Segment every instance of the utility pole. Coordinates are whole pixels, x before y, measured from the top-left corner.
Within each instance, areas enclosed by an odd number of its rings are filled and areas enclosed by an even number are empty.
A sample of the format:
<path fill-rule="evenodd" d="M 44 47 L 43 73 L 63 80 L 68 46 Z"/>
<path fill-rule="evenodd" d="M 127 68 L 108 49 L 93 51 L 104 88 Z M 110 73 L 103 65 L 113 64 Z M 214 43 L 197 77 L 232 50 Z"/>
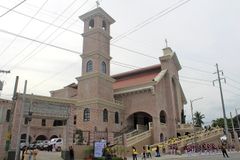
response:
<path fill-rule="evenodd" d="M 21 132 L 22 123 L 24 112 L 25 102 L 25 98 L 27 87 L 27 80 L 25 80 L 24 89 L 23 95 L 22 98 L 23 98 L 22 101 L 22 105 L 20 109 L 20 117 L 18 129 L 17 140 L 17 145 L 16 149 L 15 160 L 18 160 L 19 158 L 20 146 L 19 148 L 20 144 Z"/>
<path fill-rule="evenodd" d="M 31 110 L 32 106 L 33 95 L 32 93 L 31 97 L 29 109 L 28 114 L 27 120 L 28 124 L 27 122 L 27 127 L 26 142 L 26 146 L 29 147 L 29 140 L 30 130 L 30 126 L 31 124 L 30 123 L 32 119 L 32 114 Z"/>
<path fill-rule="evenodd" d="M 217 81 L 218 81 L 219 85 L 220 92 L 221 98 L 222 107 L 224 120 L 224 127 L 225 133 L 228 137 L 228 129 L 226 116 L 225 109 L 224 101 L 223 96 L 222 90 L 221 79 L 222 81 L 223 79 L 226 84 L 226 80 L 225 78 L 221 78 L 220 76 L 220 72 L 221 72 L 223 76 L 223 71 L 221 70 L 219 70 L 218 65 L 217 63 L 216 66 L 217 72 L 213 73 L 216 74 L 217 74 L 218 79 L 217 79 L 213 81 L 213 84 L 215 87 L 215 83 L 214 82 Z"/>
<path fill-rule="evenodd" d="M 11 131 L 13 123 L 13 116 L 15 107 L 15 103 L 17 102 L 15 102 L 17 95 L 17 90 L 18 86 L 19 76 L 16 76 L 16 78 L 14 87 L 13 98 L 12 96 L 13 103 L 11 109 L 10 119 L 8 127 L 8 135 L 6 141 L 5 148 L 6 152 L 7 150 L 8 152 L 11 145 L 10 143 L 11 141 L 12 136 Z"/>
<path fill-rule="evenodd" d="M 240 131 L 240 124 L 237 110 L 240 108 L 235 108 L 236 115 L 238 126 L 238 131 Z"/>
<path fill-rule="evenodd" d="M 235 129 L 232 116 L 231 111 L 230 114 L 232 126 L 232 129 L 234 137 L 234 143 L 236 151 L 239 151 L 239 141 L 237 133 Z"/>

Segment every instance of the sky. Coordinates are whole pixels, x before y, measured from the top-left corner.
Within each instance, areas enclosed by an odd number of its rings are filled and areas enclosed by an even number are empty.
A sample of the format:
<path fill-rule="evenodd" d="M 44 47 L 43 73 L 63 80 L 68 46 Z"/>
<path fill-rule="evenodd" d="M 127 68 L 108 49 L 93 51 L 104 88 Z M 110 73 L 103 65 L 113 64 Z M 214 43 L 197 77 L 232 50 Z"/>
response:
<path fill-rule="evenodd" d="M 219 86 L 216 80 L 214 87 L 212 81 L 217 79 L 216 70 L 216 62 L 224 74 L 220 76 L 226 79 L 226 84 L 222 80 L 223 93 L 226 112 L 227 117 L 230 118 L 230 111 L 235 116 L 235 108 L 239 108 L 238 112 L 240 113 L 240 74 L 239 70 L 240 66 L 239 60 L 240 56 L 240 0 L 235 0 L 124 0 L 100 0 L 100 6 L 117 21 L 111 27 L 112 44 L 110 48 L 112 57 L 111 68 L 111 75 L 160 63 L 158 57 L 163 56 L 162 49 L 166 46 L 165 39 L 167 39 L 168 45 L 175 51 L 182 66 L 182 70 L 179 71 L 180 82 L 188 102 L 184 107 L 187 122 L 191 122 L 190 105 L 190 101 L 203 97 L 201 100 L 192 101 L 194 112 L 198 111 L 205 115 L 205 125 L 209 125 L 213 119 L 223 117 Z M 23 93 L 24 81 L 28 80 L 27 93 L 30 94 L 49 96 L 49 91 L 59 89 L 71 83 L 77 82 L 75 78 L 81 76 L 81 60 L 82 44 L 83 22 L 77 17 L 95 8 L 96 4 L 95 0 L 27 0 L 6 14 L 7 11 L 23 1 L 24 0 L 0 0 L 0 70 L 10 70 L 11 74 L 0 73 L 0 80 L 4 81 L 4 87 L 2 92 L 0 92 L 0 98 L 11 99 L 13 91 L 16 75 L 20 76 L 18 91 Z M 30 41 L 32 39 L 53 45 L 51 46 Z M 30 39 L 24 39 L 14 35 L 24 36 Z M 60 46 L 65 49 L 59 49 Z"/>

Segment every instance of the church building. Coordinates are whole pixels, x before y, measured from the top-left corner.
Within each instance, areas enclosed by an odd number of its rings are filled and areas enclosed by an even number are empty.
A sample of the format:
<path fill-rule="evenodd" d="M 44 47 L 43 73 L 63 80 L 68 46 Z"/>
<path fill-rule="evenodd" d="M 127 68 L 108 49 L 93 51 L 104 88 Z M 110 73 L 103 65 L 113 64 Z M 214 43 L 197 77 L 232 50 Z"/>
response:
<path fill-rule="evenodd" d="M 150 66 L 114 75 L 110 75 L 110 63 L 111 59 L 110 52 L 110 42 L 111 38 L 110 31 L 110 27 L 115 21 L 112 17 L 105 12 L 102 8 L 99 7 L 79 17 L 84 23 L 83 41 L 82 64 L 82 76 L 76 78 L 78 82 L 77 84 L 74 83 L 59 90 L 51 91 L 51 97 L 74 99 L 79 102 L 75 109 L 76 116 L 77 120 L 76 129 L 86 130 L 92 132 L 100 131 L 101 132 L 108 131 L 108 133 L 114 133 L 113 137 L 119 133 L 126 133 L 136 128 L 147 129 L 152 125 L 153 131 L 153 143 L 162 141 L 167 138 L 172 137 L 177 135 L 177 125 L 184 122 L 184 118 L 183 105 L 187 102 L 180 84 L 178 71 L 182 68 L 175 53 L 168 47 L 163 49 L 163 56 L 159 57 L 160 63 Z M 98 135 L 94 138 L 100 138 Z M 105 137 L 109 139 L 110 137 Z"/>
<path fill-rule="evenodd" d="M 110 31 L 110 27 L 115 21 L 112 17 L 101 8 L 96 8 L 79 17 L 84 23 L 83 35 L 82 67 L 82 76 L 76 77 L 77 83 L 73 83 L 66 86 L 61 89 L 50 91 L 51 97 L 26 94 L 18 94 L 14 103 L 8 102 L 14 105 L 11 129 L 11 144 L 10 149 L 14 150 L 18 144 L 17 140 L 21 139 L 25 139 L 28 134 L 30 141 L 49 139 L 59 137 L 64 138 L 67 147 L 76 139 L 76 135 L 80 130 L 83 143 L 92 145 L 94 141 L 102 139 L 112 142 L 121 142 L 126 145 L 137 143 L 132 137 L 139 136 L 136 140 L 140 141 L 149 138 L 148 143 L 152 144 L 161 142 L 171 137 L 175 137 L 179 134 L 178 129 L 185 121 L 184 109 L 183 107 L 186 101 L 179 79 L 178 71 L 182 69 L 175 52 L 169 47 L 163 48 L 163 54 L 159 59 L 159 64 L 155 64 L 145 67 L 114 75 L 110 75 L 110 63 L 112 58 L 110 54 L 110 42 L 111 38 Z M 5 144 L 2 138 L 6 133 L 1 133 L 1 144 Z"/>

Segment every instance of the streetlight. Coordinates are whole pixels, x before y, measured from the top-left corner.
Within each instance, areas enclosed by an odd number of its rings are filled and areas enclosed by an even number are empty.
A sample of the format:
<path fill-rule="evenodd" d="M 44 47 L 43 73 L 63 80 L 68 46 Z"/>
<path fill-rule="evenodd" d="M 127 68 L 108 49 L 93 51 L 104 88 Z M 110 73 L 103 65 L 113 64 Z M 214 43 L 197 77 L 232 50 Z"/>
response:
<path fill-rule="evenodd" d="M 190 100 L 191 107 L 191 111 L 192 119 L 193 127 L 194 129 L 194 124 L 193 111 L 193 102 L 196 101 L 203 99 L 203 97 L 199 97 L 201 98 L 195 98 L 197 99 Z"/>
<path fill-rule="evenodd" d="M 195 133 L 194 121 L 193 112 L 193 102 L 196 101 L 203 99 L 203 97 L 199 97 L 201 98 L 195 98 L 197 99 L 190 100 L 191 109 L 192 121 L 193 127 L 194 141 L 194 146 L 196 142 L 195 141 L 196 136 Z"/>
<path fill-rule="evenodd" d="M 240 109 L 240 108 L 235 108 L 236 115 L 238 126 L 238 131 L 237 134 L 240 130 L 240 124 L 237 110 Z"/>

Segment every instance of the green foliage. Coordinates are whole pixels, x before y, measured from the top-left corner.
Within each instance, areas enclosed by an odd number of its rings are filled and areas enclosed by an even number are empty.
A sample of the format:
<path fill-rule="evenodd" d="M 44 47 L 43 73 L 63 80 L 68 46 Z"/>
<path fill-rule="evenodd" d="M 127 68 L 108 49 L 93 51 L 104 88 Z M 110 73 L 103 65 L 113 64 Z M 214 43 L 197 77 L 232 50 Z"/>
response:
<path fill-rule="evenodd" d="M 77 129 L 75 133 L 76 139 L 76 144 L 78 145 L 83 144 L 84 138 L 83 139 L 83 134 L 82 130 L 78 129 L 78 131 Z"/>
<path fill-rule="evenodd" d="M 92 146 L 88 146 L 84 149 L 84 153 L 85 157 L 92 157 L 93 155 L 93 147 Z"/>
<path fill-rule="evenodd" d="M 198 112 L 198 111 L 194 113 L 194 117 L 193 118 L 195 123 L 194 126 L 198 127 L 202 127 L 203 123 L 204 124 L 203 120 L 205 117 L 205 115 L 203 114 L 200 113 L 202 112 Z"/>
<path fill-rule="evenodd" d="M 216 127 L 217 126 L 221 128 L 224 128 L 224 118 L 217 118 L 216 120 L 212 120 L 212 127 Z M 231 119 L 227 119 L 227 124 L 228 128 L 232 128 Z M 233 122 L 235 127 L 238 127 L 236 116 L 234 119 L 233 117 Z"/>
<path fill-rule="evenodd" d="M 113 157 L 112 160 L 123 160 L 123 158 L 117 157 Z"/>

